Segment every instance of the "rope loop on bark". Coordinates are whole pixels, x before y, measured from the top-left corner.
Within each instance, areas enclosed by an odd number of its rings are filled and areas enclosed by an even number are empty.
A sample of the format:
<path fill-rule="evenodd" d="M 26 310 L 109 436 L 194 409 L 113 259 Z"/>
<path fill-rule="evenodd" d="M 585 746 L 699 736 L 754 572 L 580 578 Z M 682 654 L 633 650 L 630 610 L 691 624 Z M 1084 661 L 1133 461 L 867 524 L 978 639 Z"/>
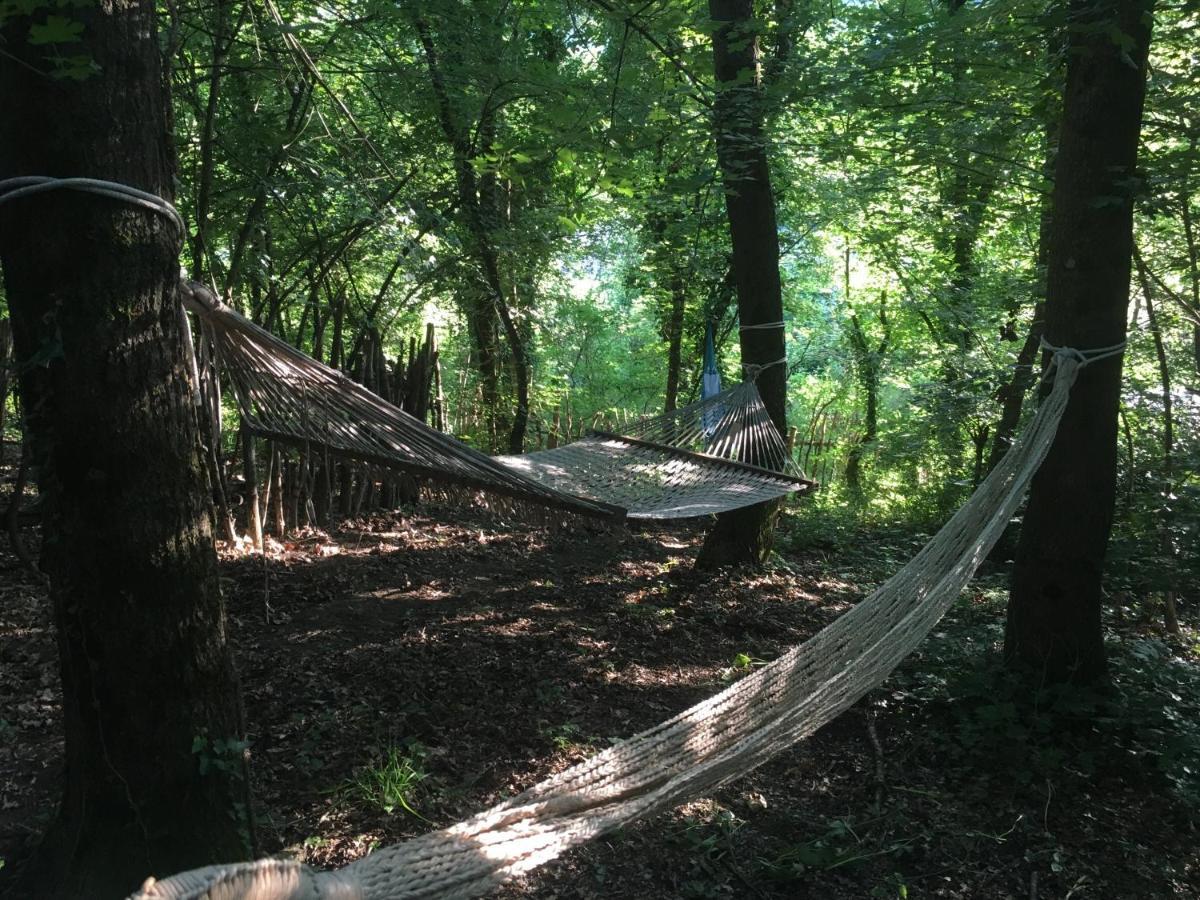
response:
<path fill-rule="evenodd" d="M 186 235 L 186 229 L 183 219 L 174 205 L 157 195 L 121 183 L 84 177 L 61 178 L 46 176 L 21 176 L 0 180 L 0 205 L 16 199 L 55 190 L 73 190 L 105 197 L 153 211 L 167 218 L 174 226 L 181 247 Z"/>
<path fill-rule="evenodd" d="M 745 379 L 752 382 L 756 381 L 763 372 L 775 366 L 787 364 L 787 357 L 785 356 L 770 363 L 760 364 L 744 363 L 742 367 Z"/>
<path fill-rule="evenodd" d="M 1043 337 L 1040 341 L 1040 348 L 1053 354 L 1054 358 L 1051 364 L 1052 368 L 1061 357 L 1075 360 L 1081 368 L 1098 361 L 1119 355 L 1126 349 L 1128 341 L 1124 340 L 1116 344 L 1105 347 L 1085 349 L 1054 345 L 1050 343 Z"/>
<path fill-rule="evenodd" d="M 766 330 L 781 328 L 785 327 L 785 322 L 781 320 L 779 321 L 748 325 L 740 325 L 739 330 L 743 332 L 747 331 Z"/>

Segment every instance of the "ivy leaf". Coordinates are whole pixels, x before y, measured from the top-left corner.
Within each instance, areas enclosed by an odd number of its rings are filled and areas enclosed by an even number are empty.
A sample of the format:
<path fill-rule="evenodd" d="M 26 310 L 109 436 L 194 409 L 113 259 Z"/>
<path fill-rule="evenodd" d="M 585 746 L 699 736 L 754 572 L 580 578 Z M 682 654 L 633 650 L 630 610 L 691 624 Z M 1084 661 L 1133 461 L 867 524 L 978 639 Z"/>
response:
<path fill-rule="evenodd" d="M 53 337 L 44 342 L 26 362 L 26 368 L 43 367 L 49 367 L 54 360 L 66 358 L 61 336 L 57 332 Z"/>
<path fill-rule="evenodd" d="M 84 29 L 83 23 L 71 20 L 63 16 L 49 15 L 44 23 L 31 25 L 28 40 L 31 45 L 45 45 L 71 43 L 79 40 Z"/>
<path fill-rule="evenodd" d="M 82 81 L 102 71 L 90 54 L 54 58 L 54 67 L 50 73 L 53 78 Z"/>

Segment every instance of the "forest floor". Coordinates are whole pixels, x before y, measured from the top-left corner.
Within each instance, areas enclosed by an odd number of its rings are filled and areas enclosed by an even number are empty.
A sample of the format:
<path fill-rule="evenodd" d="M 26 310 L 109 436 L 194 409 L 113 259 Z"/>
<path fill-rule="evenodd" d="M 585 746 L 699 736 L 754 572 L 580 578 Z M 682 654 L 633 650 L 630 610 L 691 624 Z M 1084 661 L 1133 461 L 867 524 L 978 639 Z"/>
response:
<path fill-rule="evenodd" d="M 287 853 L 323 867 L 343 864 L 375 848 L 457 821 L 706 697 L 830 623 L 915 552 L 926 537 L 892 529 L 861 540 L 784 540 L 777 563 L 761 571 L 698 572 L 693 566 L 702 533 L 694 527 L 603 530 L 583 524 L 555 530 L 506 522 L 481 511 L 425 505 L 413 513 L 347 521 L 335 533 L 305 532 L 263 557 L 223 553 L 222 571 L 248 722 L 257 832 L 263 853 Z M 1110 629 L 1117 695 L 1048 695 L 1032 706 L 996 663 L 1003 618 L 1002 572 L 982 579 L 893 677 L 820 732 L 723 790 L 578 849 L 500 892 L 504 898 L 1085 898 L 1200 897 L 1196 747 L 1177 718 L 1199 721 L 1196 642 L 1165 644 L 1146 623 Z M 20 566 L 0 537 L 0 860 L 10 876 L 53 811 L 61 762 L 60 702 L 52 625 L 43 586 Z M 795 531 L 805 514 L 803 505 L 788 513 Z"/>

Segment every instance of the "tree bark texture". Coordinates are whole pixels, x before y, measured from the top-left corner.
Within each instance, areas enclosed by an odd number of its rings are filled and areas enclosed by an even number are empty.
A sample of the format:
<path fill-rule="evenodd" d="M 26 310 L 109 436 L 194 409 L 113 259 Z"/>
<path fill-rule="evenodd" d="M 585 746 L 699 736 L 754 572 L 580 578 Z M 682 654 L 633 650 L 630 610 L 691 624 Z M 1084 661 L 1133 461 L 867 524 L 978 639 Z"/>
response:
<path fill-rule="evenodd" d="M 1047 276 L 1046 331 L 1050 343 L 1085 349 L 1112 346 L 1125 339 L 1132 246 L 1133 182 L 1145 89 L 1146 65 L 1151 29 L 1152 0 L 1077 0 L 1071 4 L 1070 50 L 1059 151 L 1056 166 Z M 1120 357 L 1111 357 L 1082 369 L 1050 453 L 1033 482 L 1017 550 L 1005 636 L 1005 657 L 1009 664 L 1037 672 L 1046 682 L 1093 682 L 1105 679 L 1106 666 L 1101 627 L 1101 577 L 1115 500 L 1118 414 L 1121 373 Z"/>
<path fill-rule="evenodd" d="M 20 385 L 44 502 L 43 570 L 49 575 L 61 663 L 65 728 L 65 786 L 60 811 L 24 874 L 30 897 L 123 897 L 147 877 L 248 855 L 248 800 L 237 684 L 225 632 L 195 409 L 183 359 L 181 320 L 176 304 L 179 238 L 163 216 L 105 198 L 61 190 L 11 202 L 0 209 L 0 255 L 13 322 L 17 359 L 40 363 L 22 367 Z M 154 5 L 119 1 L 68 11 L 83 28 L 77 45 L 58 45 L 63 54 L 90 54 L 98 72 L 82 80 L 49 78 L 37 72 L 47 64 L 45 48 L 27 45 L 30 18 L 10 18 L 1 33 L 6 53 L 0 57 L 0 178 L 33 173 L 110 179 L 170 197 L 174 162 L 167 127 L 168 100 L 161 73 Z"/>
<path fill-rule="evenodd" d="M 759 70 L 759 53 L 752 0 L 709 0 L 710 15 L 718 27 L 713 37 L 714 70 L 717 86 L 714 115 L 718 161 L 722 176 L 733 252 L 732 268 L 737 291 L 739 318 L 743 327 L 782 321 L 783 315 L 775 202 L 771 184 L 764 127 L 765 105 Z M 774 521 L 780 504 L 772 501 L 721 514 L 707 537 L 696 564 L 706 567 L 764 562 L 773 547 Z M 767 366 L 756 380 L 766 408 L 780 434 L 786 434 L 786 367 L 784 333 L 782 327 L 740 331 L 741 354 L 744 364 Z"/>

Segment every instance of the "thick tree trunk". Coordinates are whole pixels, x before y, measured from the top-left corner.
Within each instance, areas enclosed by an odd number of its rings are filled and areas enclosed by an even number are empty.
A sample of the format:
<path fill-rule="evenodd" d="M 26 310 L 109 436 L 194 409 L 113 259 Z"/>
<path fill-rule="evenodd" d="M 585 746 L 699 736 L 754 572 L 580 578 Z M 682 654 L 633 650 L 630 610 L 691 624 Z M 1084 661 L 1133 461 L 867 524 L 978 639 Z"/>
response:
<path fill-rule="evenodd" d="M 709 0 L 710 15 L 718 27 L 713 37 L 714 68 L 717 85 L 714 118 L 719 166 L 722 172 L 733 253 L 732 266 L 737 290 L 739 317 L 743 327 L 782 321 L 783 315 L 774 196 L 772 192 L 763 124 L 765 112 L 762 85 L 759 79 L 757 29 L 752 0 Z M 707 536 L 696 564 L 703 567 L 764 562 L 771 551 L 779 503 L 769 502 L 722 514 Z M 756 380 L 766 408 L 780 434 L 786 433 L 786 387 L 787 371 L 783 328 L 766 328 L 740 331 L 743 364 L 765 366 Z"/>
<path fill-rule="evenodd" d="M 1048 266 L 1047 337 L 1052 344 L 1088 349 L 1115 345 L 1125 338 L 1132 240 L 1133 183 L 1144 95 L 1152 0 L 1077 0 L 1071 4 L 1073 22 L 1059 151 L 1056 167 Z M 1093 682 L 1105 678 L 1106 666 L 1101 627 L 1101 576 L 1114 507 L 1121 362 L 1119 357 L 1102 360 L 1082 370 L 1050 453 L 1033 482 L 1016 556 L 1005 637 L 1005 659 L 1012 665 L 1030 669 L 1049 682 Z M 1111 34 L 1127 35 L 1133 46 L 1123 49 Z"/>
<path fill-rule="evenodd" d="M 106 198 L 63 191 L 14 201 L 0 209 L 0 254 L 19 358 L 43 357 L 48 364 L 25 369 L 20 380 L 44 504 L 43 570 L 49 575 L 60 651 L 65 727 L 65 786 L 61 809 L 25 874 L 28 897 L 123 897 L 147 877 L 248 855 L 248 799 L 237 683 L 225 634 L 204 475 L 175 299 L 179 270 L 177 236 L 162 216 Z M 45 78 L 46 48 L 26 45 L 31 20 L 11 17 L 0 33 L 0 177 L 39 173 L 111 179 L 170 196 L 173 166 L 154 6 L 121 1 L 71 9 L 71 20 L 83 25 L 79 44 L 55 49 L 92 58 L 98 73 L 81 81 Z"/>

